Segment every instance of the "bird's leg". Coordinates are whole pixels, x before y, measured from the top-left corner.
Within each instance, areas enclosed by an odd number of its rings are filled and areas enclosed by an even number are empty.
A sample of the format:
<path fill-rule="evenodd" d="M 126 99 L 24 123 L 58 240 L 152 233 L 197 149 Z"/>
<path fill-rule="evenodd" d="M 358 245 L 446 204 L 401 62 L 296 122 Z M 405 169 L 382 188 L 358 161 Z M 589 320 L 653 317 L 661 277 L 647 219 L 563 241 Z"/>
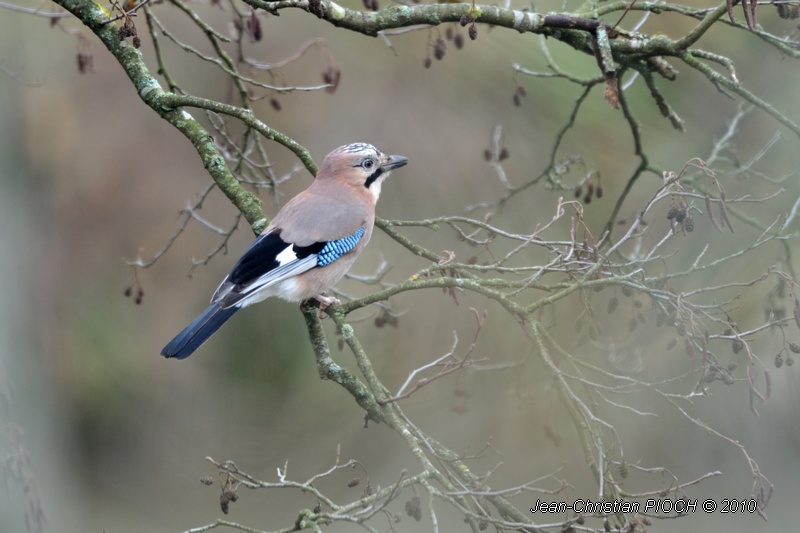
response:
<path fill-rule="evenodd" d="M 339 304 L 340 300 L 334 297 L 329 297 L 321 294 L 314 297 L 319 303 L 319 308 L 317 314 L 317 318 L 323 318 L 322 313 L 331 305 Z"/>

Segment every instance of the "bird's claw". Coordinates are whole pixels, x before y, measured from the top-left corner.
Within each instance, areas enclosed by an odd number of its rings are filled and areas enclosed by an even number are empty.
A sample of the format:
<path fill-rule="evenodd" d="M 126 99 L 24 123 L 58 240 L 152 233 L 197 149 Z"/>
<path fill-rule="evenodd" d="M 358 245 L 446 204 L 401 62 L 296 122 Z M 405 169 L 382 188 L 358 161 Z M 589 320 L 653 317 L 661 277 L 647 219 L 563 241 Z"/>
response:
<path fill-rule="evenodd" d="M 319 307 L 317 313 L 317 317 L 321 320 L 323 317 L 323 312 L 331 305 L 339 304 L 340 300 L 334 297 L 329 297 L 322 295 L 318 295 L 314 297 L 319 303 Z"/>

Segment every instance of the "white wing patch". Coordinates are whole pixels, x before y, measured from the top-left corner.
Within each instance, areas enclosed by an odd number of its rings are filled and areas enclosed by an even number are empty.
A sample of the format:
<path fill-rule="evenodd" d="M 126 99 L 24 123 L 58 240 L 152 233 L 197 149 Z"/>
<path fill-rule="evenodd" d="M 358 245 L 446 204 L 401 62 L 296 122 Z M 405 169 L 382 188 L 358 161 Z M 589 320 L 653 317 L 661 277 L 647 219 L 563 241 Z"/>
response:
<path fill-rule="evenodd" d="M 278 263 L 282 266 L 293 261 L 297 260 L 297 256 L 293 250 L 293 245 L 290 244 L 279 254 L 275 258 Z"/>

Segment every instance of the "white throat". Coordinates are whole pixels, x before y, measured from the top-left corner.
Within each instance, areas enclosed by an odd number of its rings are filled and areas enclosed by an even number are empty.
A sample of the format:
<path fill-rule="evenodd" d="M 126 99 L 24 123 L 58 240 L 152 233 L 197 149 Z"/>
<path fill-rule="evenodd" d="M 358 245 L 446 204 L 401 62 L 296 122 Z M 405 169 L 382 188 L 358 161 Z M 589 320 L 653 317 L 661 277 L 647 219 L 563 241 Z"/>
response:
<path fill-rule="evenodd" d="M 377 202 L 381 193 L 383 181 L 388 177 L 388 173 L 387 173 L 380 176 L 370 185 L 369 190 L 373 198 L 375 205 Z"/>

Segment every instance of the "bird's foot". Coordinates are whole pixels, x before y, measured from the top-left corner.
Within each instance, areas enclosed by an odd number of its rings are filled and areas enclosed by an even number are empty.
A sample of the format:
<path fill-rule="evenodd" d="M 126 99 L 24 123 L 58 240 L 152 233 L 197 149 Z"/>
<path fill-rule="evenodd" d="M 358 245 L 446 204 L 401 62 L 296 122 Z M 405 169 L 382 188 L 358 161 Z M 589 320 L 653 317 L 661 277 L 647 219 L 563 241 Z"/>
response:
<path fill-rule="evenodd" d="M 328 297 L 320 294 L 314 297 L 319 303 L 319 308 L 317 312 L 317 317 L 321 319 L 323 314 L 327 308 L 331 305 L 339 304 L 340 300 L 334 297 Z"/>

